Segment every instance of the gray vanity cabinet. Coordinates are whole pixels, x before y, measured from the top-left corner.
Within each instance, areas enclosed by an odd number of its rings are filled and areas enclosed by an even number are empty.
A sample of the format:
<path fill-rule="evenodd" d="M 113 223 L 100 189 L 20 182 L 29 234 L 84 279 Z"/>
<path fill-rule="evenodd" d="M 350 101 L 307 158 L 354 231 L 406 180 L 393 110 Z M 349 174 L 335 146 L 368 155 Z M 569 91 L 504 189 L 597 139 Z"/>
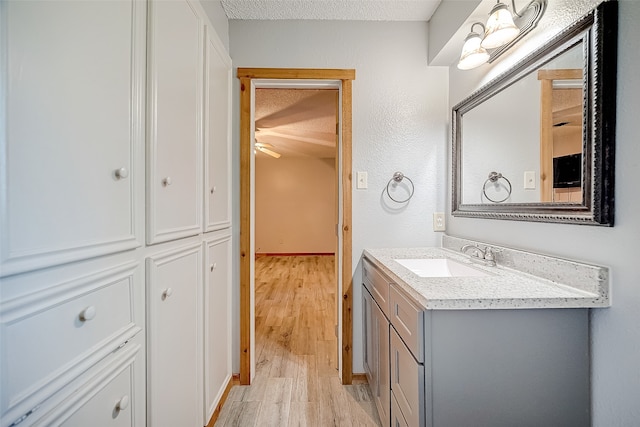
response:
<path fill-rule="evenodd" d="M 389 322 L 375 298 L 369 291 L 367 286 L 371 287 L 373 283 L 365 278 L 365 285 L 362 290 L 363 300 L 364 349 L 364 363 L 365 373 L 370 386 L 379 415 L 383 425 L 388 425 L 390 418 L 390 365 L 389 361 L 390 349 Z M 377 281 L 384 280 L 384 276 L 377 276 Z M 387 295 L 389 285 L 387 281 Z M 369 268 L 368 273 L 373 272 Z M 380 287 L 380 283 L 375 283 Z"/>
<path fill-rule="evenodd" d="M 426 310 L 412 298 L 402 285 L 394 284 L 368 260 L 363 260 L 363 280 L 365 368 L 379 411 L 382 425 L 442 427 L 510 427 L 514 426 L 577 427 L 590 425 L 589 309 L 514 309 Z M 385 314 L 370 290 L 372 277 L 381 277 L 387 284 Z M 380 334 L 380 325 L 387 330 Z"/>

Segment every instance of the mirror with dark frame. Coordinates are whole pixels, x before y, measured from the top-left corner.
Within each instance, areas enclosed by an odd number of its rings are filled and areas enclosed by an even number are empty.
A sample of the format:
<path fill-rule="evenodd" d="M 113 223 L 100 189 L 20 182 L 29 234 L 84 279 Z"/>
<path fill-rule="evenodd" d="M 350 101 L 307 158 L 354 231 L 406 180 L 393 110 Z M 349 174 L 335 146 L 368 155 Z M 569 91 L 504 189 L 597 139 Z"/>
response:
<path fill-rule="evenodd" d="M 617 67 L 617 2 L 609 1 L 602 4 L 502 75 L 493 80 L 453 108 L 452 151 L 453 166 L 452 215 L 457 216 L 547 222 L 556 222 L 613 226 L 616 77 Z"/>

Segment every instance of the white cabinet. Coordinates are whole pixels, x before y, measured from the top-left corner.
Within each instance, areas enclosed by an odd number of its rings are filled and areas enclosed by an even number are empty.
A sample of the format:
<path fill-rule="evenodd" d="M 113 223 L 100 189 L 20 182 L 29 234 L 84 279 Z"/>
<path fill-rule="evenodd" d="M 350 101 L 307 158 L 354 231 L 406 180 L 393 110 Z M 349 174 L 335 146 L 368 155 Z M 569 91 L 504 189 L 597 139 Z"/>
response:
<path fill-rule="evenodd" d="M 215 34 L 207 27 L 206 35 L 205 66 L 205 135 L 204 156 L 205 164 L 204 206 L 205 232 L 229 227 L 231 223 L 231 125 L 231 61 Z"/>
<path fill-rule="evenodd" d="M 19 275 L 2 281 L 0 292 L 4 295 L 0 304 L 0 335 L 3 341 L 0 347 L 1 373 L 0 426 L 5 427 L 23 418 L 23 425 L 29 425 L 51 409 L 67 405 L 74 400 L 78 389 L 91 382 L 88 378 L 98 365 L 112 364 L 119 349 L 133 347 L 130 343 L 144 328 L 142 267 L 136 262 L 127 262 L 115 265 L 107 262 L 91 275 L 72 275 L 62 268 L 41 272 Z M 144 405 L 144 390 L 139 383 L 144 381 L 144 368 L 132 373 L 130 381 L 138 385 L 135 393 L 129 393 L 129 399 L 139 405 Z M 135 351 L 137 358 L 144 360 L 144 353 L 138 345 Z M 83 266 L 75 266 L 75 270 L 81 271 Z"/>
<path fill-rule="evenodd" d="M 202 294 L 202 267 L 201 242 L 179 247 L 147 258 L 147 305 L 148 327 L 147 340 L 148 350 L 147 421 L 149 426 L 158 427 L 166 426 L 197 427 L 203 426 L 202 393 Z"/>
<path fill-rule="evenodd" d="M 0 112 L 0 127 L 5 137 L 0 137 L 0 150 L 3 154 L 0 163 L 0 199 L 2 216 L 0 235 L 0 272 L 2 276 L 129 249 L 140 246 L 144 187 L 144 94 L 146 3 L 132 0 L 112 2 L 15 1 L 3 2 L 0 8 L 0 25 L 3 29 L 3 50 L 6 54 L 0 78 L 0 90 L 6 110 Z"/>
<path fill-rule="evenodd" d="M 205 253 L 204 310 L 204 394 L 205 410 L 204 417 L 205 424 L 210 420 L 231 378 L 232 373 L 231 358 L 232 354 L 231 331 L 231 263 L 232 259 L 231 244 L 231 234 L 227 231 L 216 233 L 204 242 Z"/>
<path fill-rule="evenodd" d="M 193 4 L 186 0 L 165 1 L 153 0 L 149 4 L 148 67 L 147 202 L 147 243 L 151 244 L 199 234 L 202 230 L 202 143 L 203 131 L 202 121 L 204 37 L 204 26 Z"/>
<path fill-rule="evenodd" d="M 116 351 L 111 362 L 91 371 L 86 382 L 80 386 L 71 397 L 57 405 L 43 417 L 35 422 L 34 427 L 62 426 L 67 427 L 83 427 L 87 426 L 114 427 L 144 427 L 145 411 L 144 399 L 138 398 L 143 395 L 144 373 L 144 353 L 140 344 L 135 339 Z"/>

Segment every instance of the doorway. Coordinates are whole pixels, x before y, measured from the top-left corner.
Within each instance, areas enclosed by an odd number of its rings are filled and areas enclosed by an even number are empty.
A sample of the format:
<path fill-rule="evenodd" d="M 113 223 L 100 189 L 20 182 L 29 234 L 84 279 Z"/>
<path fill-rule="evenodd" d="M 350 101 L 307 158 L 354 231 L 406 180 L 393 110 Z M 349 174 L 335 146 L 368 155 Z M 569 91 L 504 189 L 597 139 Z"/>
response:
<path fill-rule="evenodd" d="M 339 348 L 338 369 L 342 384 L 350 384 L 352 380 L 352 306 L 351 193 L 351 84 L 355 77 L 355 70 L 293 69 L 255 69 L 239 68 L 237 76 L 240 80 L 241 97 L 240 134 L 240 206 L 240 360 L 240 384 L 250 384 L 255 372 L 255 270 L 255 221 L 254 216 L 255 178 L 254 145 L 255 133 L 254 118 L 255 88 L 333 88 L 339 90 L 339 110 L 337 177 L 338 187 L 338 249 L 335 260 L 338 272 L 338 322 L 339 326 L 338 341 Z"/>

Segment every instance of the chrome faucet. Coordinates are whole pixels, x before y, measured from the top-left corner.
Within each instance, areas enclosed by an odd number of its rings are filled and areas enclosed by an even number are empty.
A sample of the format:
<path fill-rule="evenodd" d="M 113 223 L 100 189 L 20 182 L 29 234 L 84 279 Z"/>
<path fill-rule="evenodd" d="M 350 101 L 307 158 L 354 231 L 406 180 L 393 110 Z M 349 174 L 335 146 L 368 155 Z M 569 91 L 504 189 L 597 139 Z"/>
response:
<path fill-rule="evenodd" d="M 477 245 L 468 244 L 461 247 L 461 253 L 468 255 L 472 262 L 477 262 L 483 264 L 487 266 L 496 266 L 495 257 L 495 251 L 492 247 L 488 246 L 485 247 L 484 250 Z M 469 249 L 474 251 L 468 254 Z"/>

